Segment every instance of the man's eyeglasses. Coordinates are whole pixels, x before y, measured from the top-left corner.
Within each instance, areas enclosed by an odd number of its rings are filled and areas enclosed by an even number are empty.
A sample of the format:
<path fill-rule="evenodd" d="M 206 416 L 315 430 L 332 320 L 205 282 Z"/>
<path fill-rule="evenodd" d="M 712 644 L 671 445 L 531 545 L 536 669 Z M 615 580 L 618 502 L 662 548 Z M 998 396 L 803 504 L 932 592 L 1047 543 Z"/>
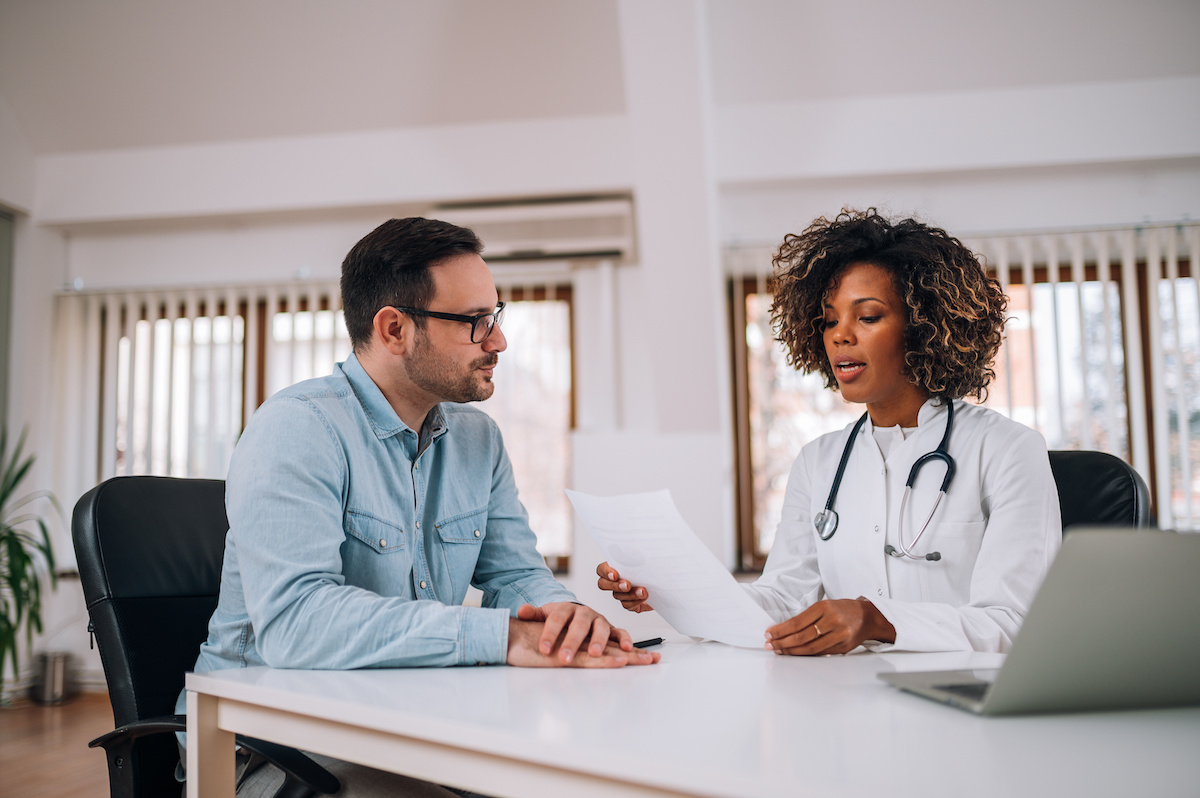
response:
<path fill-rule="evenodd" d="M 396 310 L 412 315 L 417 315 L 467 323 L 471 325 L 471 343 L 479 344 L 484 342 L 492 332 L 493 328 L 501 324 L 505 306 L 505 302 L 499 302 L 494 311 L 484 314 L 473 316 L 446 313 L 413 308 L 394 306 Z"/>

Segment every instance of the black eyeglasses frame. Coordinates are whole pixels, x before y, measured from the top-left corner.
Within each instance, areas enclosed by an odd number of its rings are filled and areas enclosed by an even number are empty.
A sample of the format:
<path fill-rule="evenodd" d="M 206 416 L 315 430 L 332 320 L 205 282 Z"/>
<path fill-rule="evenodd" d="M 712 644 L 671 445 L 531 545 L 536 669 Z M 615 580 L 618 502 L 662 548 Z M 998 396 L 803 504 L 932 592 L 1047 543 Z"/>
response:
<path fill-rule="evenodd" d="M 472 316 L 448 313 L 408 307 L 392 306 L 396 310 L 412 315 L 418 315 L 471 324 L 471 342 L 475 344 L 481 344 L 486 341 L 494 328 L 500 326 L 506 302 L 500 301 L 492 312 Z M 479 340 L 475 340 L 480 322 L 489 317 L 493 317 L 492 325 L 486 325 L 486 330 Z"/>

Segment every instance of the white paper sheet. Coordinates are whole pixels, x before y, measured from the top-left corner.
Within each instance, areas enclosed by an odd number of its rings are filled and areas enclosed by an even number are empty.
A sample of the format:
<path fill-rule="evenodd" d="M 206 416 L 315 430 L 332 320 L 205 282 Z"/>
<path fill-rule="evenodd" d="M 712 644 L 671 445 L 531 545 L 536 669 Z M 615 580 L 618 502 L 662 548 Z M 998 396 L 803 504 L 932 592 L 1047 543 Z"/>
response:
<path fill-rule="evenodd" d="M 775 622 L 757 605 L 688 526 L 676 508 L 667 490 L 602 498 L 567 489 L 567 495 L 609 563 L 631 584 L 643 586 L 650 592 L 648 601 L 677 632 L 749 648 L 763 648 L 765 632 Z"/>

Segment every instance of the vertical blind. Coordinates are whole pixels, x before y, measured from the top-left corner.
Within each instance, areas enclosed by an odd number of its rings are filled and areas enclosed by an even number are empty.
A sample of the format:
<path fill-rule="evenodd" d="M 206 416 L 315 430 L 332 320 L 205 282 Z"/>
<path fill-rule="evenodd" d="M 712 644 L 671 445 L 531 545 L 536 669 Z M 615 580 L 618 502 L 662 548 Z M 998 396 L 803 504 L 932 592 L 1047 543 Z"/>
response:
<path fill-rule="evenodd" d="M 62 295 L 58 297 L 56 391 L 61 429 L 57 459 L 61 495 L 78 495 L 99 481 L 118 475 L 143 474 L 221 478 L 244 423 L 265 396 L 292 381 L 325 373 L 351 350 L 342 325 L 314 323 L 317 317 L 337 315 L 337 285 L 314 285 L 302 287 L 224 288 Z M 272 316 L 283 332 L 267 330 Z M 273 368 L 263 373 L 264 357 Z"/>
<path fill-rule="evenodd" d="M 1125 457 L 1154 487 L 1158 524 L 1166 529 L 1195 530 L 1200 528 L 1200 354 L 1200 288 L 1195 265 L 1200 262 L 1200 224 L 1186 224 L 988 237 L 963 241 L 986 258 L 1018 310 L 1031 320 L 1028 334 L 1021 335 L 1022 324 L 1009 333 L 1006 350 L 1028 345 L 1034 366 L 1027 376 L 1036 398 L 1023 406 L 1018 397 L 1021 376 L 1008 367 L 1013 353 L 1005 351 L 1005 396 L 993 396 L 987 404 L 1042 431 L 1052 448 L 1099 449 Z"/>

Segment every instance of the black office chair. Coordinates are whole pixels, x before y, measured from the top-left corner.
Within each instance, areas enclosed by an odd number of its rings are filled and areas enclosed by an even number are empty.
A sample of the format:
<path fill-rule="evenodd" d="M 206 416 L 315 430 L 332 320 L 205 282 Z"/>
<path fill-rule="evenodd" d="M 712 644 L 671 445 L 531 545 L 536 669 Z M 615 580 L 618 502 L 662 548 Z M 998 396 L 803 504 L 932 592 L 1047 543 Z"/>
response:
<path fill-rule="evenodd" d="M 1048 454 L 1058 493 L 1064 535 L 1070 527 L 1085 525 L 1092 526 L 1147 527 L 1151 524 L 1149 492 L 1145 482 L 1133 467 L 1120 458 L 1108 453 L 1093 451 L 1052 450 Z"/>
<path fill-rule="evenodd" d="M 112 478 L 83 495 L 74 508 L 72 533 L 90 624 L 99 646 L 117 729 L 89 743 L 106 749 L 112 798 L 180 797 L 181 785 L 173 778 L 179 755 L 174 732 L 186 730 L 186 716 L 174 714 L 176 699 L 207 635 L 207 623 L 217 603 L 227 525 L 223 481 L 138 476 Z M 237 743 L 277 764 L 288 776 L 275 798 L 290 798 L 338 791 L 338 780 L 302 753 L 282 746 L 239 736 Z"/>

